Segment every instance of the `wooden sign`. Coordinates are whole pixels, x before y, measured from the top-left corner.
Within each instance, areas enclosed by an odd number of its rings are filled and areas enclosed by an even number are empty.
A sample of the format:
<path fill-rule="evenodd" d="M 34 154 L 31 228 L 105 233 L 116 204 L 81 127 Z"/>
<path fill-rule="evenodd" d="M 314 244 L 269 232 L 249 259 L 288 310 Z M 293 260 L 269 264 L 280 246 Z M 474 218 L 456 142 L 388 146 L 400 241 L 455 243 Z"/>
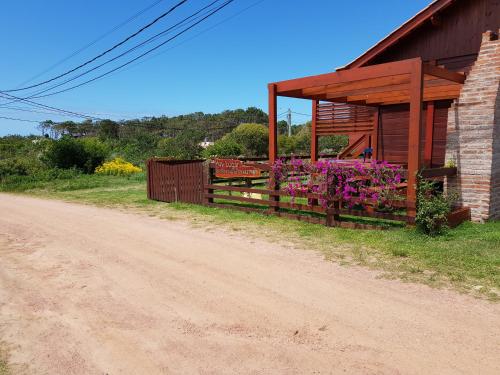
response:
<path fill-rule="evenodd" d="M 245 165 L 242 161 L 238 160 L 230 159 L 214 159 L 215 167 L 215 176 L 221 178 L 257 178 L 261 177 L 261 170 L 249 165 Z"/>

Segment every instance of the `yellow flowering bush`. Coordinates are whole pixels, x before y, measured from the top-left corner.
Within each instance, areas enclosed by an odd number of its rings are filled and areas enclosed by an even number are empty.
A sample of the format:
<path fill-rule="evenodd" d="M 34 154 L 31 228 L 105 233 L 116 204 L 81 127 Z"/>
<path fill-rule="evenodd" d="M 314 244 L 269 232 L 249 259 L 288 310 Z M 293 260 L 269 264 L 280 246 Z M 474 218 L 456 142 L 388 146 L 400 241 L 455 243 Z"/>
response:
<path fill-rule="evenodd" d="M 142 169 L 123 159 L 118 157 L 110 161 L 104 163 L 96 168 L 95 171 L 96 174 L 111 175 L 123 175 L 127 176 L 132 174 L 141 172 Z"/>

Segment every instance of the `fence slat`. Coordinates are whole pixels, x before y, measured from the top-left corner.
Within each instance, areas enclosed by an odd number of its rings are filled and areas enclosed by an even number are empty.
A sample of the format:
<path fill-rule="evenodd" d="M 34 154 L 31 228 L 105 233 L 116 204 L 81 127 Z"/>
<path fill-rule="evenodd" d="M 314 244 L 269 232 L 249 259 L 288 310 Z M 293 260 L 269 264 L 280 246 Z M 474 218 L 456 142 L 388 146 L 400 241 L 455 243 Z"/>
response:
<path fill-rule="evenodd" d="M 199 160 L 179 161 L 152 158 L 147 161 L 147 170 L 148 176 L 147 181 L 148 185 L 147 189 L 148 193 L 148 198 L 155 200 L 167 202 L 173 202 L 178 201 L 182 202 L 199 204 L 203 203 L 204 185 L 204 176 L 203 161 Z"/>

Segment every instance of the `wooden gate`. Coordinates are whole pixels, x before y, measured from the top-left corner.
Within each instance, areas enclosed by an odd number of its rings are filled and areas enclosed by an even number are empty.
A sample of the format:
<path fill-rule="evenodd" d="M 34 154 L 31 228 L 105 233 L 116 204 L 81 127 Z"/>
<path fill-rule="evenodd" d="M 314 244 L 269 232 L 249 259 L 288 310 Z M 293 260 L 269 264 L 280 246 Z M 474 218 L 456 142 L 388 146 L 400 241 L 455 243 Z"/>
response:
<path fill-rule="evenodd" d="M 153 158 L 148 160 L 147 165 L 147 191 L 149 199 L 167 202 L 182 202 L 199 204 L 203 204 L 204 173 L 203 160 L 188 160 L 184 161 L 174 160 L 169 160 L 158 158 Z"/>

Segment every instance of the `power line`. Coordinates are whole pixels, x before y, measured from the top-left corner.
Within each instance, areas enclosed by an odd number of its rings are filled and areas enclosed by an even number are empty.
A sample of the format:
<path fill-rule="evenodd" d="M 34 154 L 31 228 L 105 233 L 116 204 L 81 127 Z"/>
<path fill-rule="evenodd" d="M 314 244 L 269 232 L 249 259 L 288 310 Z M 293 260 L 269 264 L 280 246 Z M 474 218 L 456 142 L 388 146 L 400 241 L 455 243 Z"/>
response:
<path fill-rule="evenodd" d="M 0 119 L 4 119 L 18 121 L 24 122 L 37 123 L 44 122 L 42 121 L 31 120 L 25 119 L 15 118 L 0 116 Z"/>
<path fill-rule="evenodd" d="M 75 51 L 66 57 L 60 60 L 36 75 L 18 85 L 17 89 L 18 88 L 30 82 L 46 73 L 87 49 L 122 27 L 135 19 L 155 6 L 165 0 L 158 0 L 148 6 L 114 27 L 108 31 L 98 37 L 86 45 Z"/>
<path fill-rule="evenodd" d="M 101 78 L 110 74 L 136 61 L 154 51 L 188 31 L 206 19 L 212 16 L 234 1 L 235 0 L 227 0 L 227 1 L 204 17 L 167 40 L 152 48 L 131 60 L 98 76 L 68 88 L 44 95 L 36 96 L 35 95 L 22 99 L 41 98 L 51 96 L 64 92 L 77 88 Z"/>
<path fill-rule="evenodd" d="M 89 64 L 107 54 L 141 33 L 171 13 L 176 9 L 189 0 L 182 0 L 173 6 L 167 11 L 163 13 L 152 21 L 124 39 L 110 48 L 89 60 L 81 64 L 76 67 L 65 72 L 57 76 L 39 83 L 32 85 L 16 89 L 3 90 L 0 92 L 12 92 L 25 90 L 36 87 L 40 86 L 53 81 L 69 74 Z"/>
<path fill-rule="evenodd" d="M 72 81 L 73 81 L 98 69 L 105 65 L 106 65 L 130 53 L 138 48 L 155 40 L 162 35 L 167 33 L 177 28 L 187 21 L 193 18 L 195 20 L 204 15 L 197 16 L 221 0 L 214 0 L 209 4 L 196 12 L 170 27 L 158 33 L 144 41 L 135 46 L 112 58 L 94 67 L 68 79 L 62 82 L 45 89 L 39 91 L 29 95 L 30 96 L 25 97 L 26 99 L 35 98 L 45 97 L 46 96 L 38 96 L 41 94 L 54 89 Z M 3 106 L 10 103 L 4 103 L 0 105 Z"/>
<path fill-rule="evenodd" d="M 92 119 L 101 120 L 103 119 L 93 116 L 91 116 L 83 114 L 76 112 L 66 110 L 51 106 L 46 105 L 39 103 L 23 98 L 18 97 L 10 94 L 5 94 L 0 92 L 0 97 L 11 99 L 18 99 L 16 100 L 21 101 L 24 103 L 28 103 L 31 105 L 41 108 L 49 109 L 52 110 L 69 115 L 71 115 L 74 117 L 80 117 L 88 119 Z"/>
<path fill-rule="evenodd" d="M 4 109 L 8 109 L 23 112 L 35 113 L 53 115 L 61 116 L 65 116 L 67 114 L 56 112 L 58 111 L 51 111 L 47 110 L 47 111 L 40 110 L 40 111 L 22 107 L 14 106 L 5 106 L 1 107 Z M 103 116 L 118 117 L 125 120 L 128 119 L 132 119 L 134 118 L 129 116 L 131 115 L 126 115 L 114 113 L 106 113 L 102 112 L 98 113 L 94 113 L 91 115 Z"/>
<path fill-rule="evenodd" d="M 292 111 L 291 112 L 295 114 L 304 116 L 311 117 L 311 116 L 310 114 L 306 114 Z"/>
<path fill-rule="evenodd" d="M 165 53 L 186 43 L 194 39 L 215 28 L 222 24 L 227 22 L 251 8 L 265 1 L 266 0 L 259 0 L 237 12 L 236 13 L 209 27 L 190 37 L 175 45 L 149 57 L 138 62 L 127 69 L 121 71 L 127 71 L 134 67 L 151 60 Z"/>
<path fill-rule="evenodd" d="M 39 111 L 31 109 L 19 107 L 11 106 L 5 106 L 1 108 L 8 109 L 24 112 L 36 113 L 45 114 L 58 115 L 59 113 L 52 111 L 53 112 L 45 111 Z"/>
<path fill-rule="evenodd" d="M 111 76 L 114 76 L 116 74 L 128 71 L 135 67 L 162 55 L 167 52 L 184 44 L 200 36 L 209 31 L 230 20 L 251 8 L 265 1 L 266 0 L 259 0 L 237 12 L 229 17 L 228 17 L 217 23 L 203 30 L 189 38 L 188 38 L 169 48 L 167 48 L 160 52 L 138 62 L 130 66 L 126 69 L 122 69 L 121 71 L 117 72 L 110 73 Z M 99 77 L 96 81 L 101 79 Z"/>

